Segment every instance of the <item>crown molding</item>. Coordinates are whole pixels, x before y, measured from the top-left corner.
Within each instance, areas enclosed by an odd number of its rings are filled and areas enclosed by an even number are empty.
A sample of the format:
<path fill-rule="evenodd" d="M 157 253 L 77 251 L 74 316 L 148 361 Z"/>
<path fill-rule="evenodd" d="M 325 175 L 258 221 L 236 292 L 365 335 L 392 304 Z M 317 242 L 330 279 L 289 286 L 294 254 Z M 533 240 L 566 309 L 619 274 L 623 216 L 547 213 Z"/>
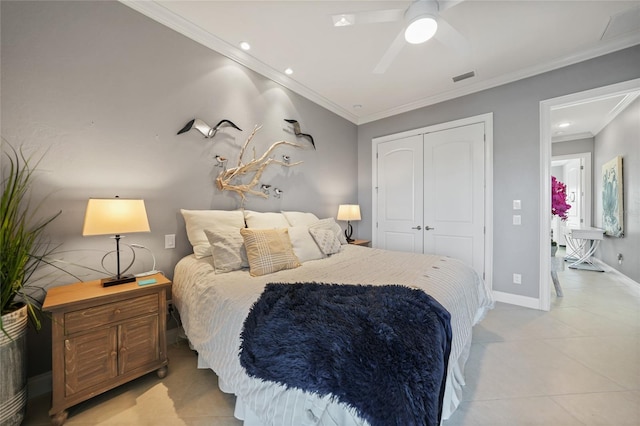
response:
<path fill-rule="evenodd" d="M 640 34 L 632 34 L 614 39 L 591 49 L 587 49 L 569 56 L 557 58 L 551 61 L 455 89 L 386 110 L 360 117 L 333 102 L 268 65 L 260 61 L 238 48 L 224 41 L 152 0 L 117 0 L 121 3 L 197 42 L 250 69 L 357 125 L 365 124 L 435 104 L 503 85 L 550 71 L 640 44 Z"/>
<path fill-rule="evenodd" d="M 360 118 L 357 124 L 362 124 L 386 118 L 442 102 L 464 96 L 534 76 L 557 69 L 604 55 L 640 44 L 640 34 L 632 34 L 601 45 L 595 48 L 585 50 L 566 57 L 557 58 L 551 61 L 503 75 L 487 80 L 449 91 L 377 113 L 368 115 Z"/>
<path fill-rule="evenodd" d="M 122 4 L 131 8 L 165 26 L 170 28 L 187 37 L 207 47 L 298 94 L 357 125 L 358 118 L 357 116 L 312 90 L 234 46 L 217 37 L 152 0 L 117 0 Z"/>

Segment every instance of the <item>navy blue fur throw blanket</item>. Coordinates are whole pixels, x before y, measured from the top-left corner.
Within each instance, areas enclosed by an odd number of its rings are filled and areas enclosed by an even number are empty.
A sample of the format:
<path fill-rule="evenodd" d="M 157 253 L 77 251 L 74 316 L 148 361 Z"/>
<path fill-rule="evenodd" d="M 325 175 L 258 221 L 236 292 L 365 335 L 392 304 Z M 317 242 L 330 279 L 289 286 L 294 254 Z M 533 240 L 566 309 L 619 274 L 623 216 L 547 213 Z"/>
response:
<path fill-rule="evenodd" d="M 387 425 L 409 426 L 420 425 L 438 426 L 440 422 L 451 339 L 450 313 L 433 298 L 420 290 L 397 285 L 372 286 L 307 283 L 285 284 L 269 283 L 246 317 L 241 337 L 240 363 L 251 376 L 324 396 L 329 395 L 356 410 L 359 416 L 374 426 Z"/>

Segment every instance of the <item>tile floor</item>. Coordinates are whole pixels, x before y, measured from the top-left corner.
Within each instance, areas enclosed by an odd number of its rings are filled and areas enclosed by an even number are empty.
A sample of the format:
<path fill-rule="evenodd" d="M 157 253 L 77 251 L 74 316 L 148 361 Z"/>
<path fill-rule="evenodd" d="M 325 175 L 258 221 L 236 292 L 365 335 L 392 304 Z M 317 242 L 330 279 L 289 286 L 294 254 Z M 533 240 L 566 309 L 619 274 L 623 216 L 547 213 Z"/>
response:
<path fill-rule="evenodd" d="M 640 287 L 619 279 L 615 274 L 567 269 L 559 274 L 565 296 L 559 299 L 553 292 L 551 312 L 543 312 L 499 303 L 474 331 L 474 341 L 466 371 L 467 382 L 461 406 L 442 426 L 505 425 L 550 425 L 559 426 L 582 425 L 640 425 Z M 217 388 L 215 375 L 210 371 L 196 369 L 196 358 L 183 341 L 171 343 L 169 350 L 170 366 L 168 377 L 161 381 L 153 373 L 72 408 L 66 424 L 70 426 L 109 425 L 131 426 L 162 425 L 195 425 L 219 426 L 242 425 L 233 416 L 234 397 L 221 393 Z M 48 425 L 49 394 L 29 400 L 24 426 Z"/>

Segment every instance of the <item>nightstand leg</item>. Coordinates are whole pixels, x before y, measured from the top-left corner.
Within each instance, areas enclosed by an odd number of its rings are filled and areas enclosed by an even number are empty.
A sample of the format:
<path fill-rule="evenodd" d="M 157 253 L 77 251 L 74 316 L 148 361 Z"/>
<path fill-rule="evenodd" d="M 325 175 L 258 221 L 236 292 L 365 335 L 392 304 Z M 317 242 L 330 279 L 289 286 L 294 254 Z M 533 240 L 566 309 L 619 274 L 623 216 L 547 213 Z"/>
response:
<path fill-rule="evenodd" d="M 53 426 L 61 426 L 64 424 L 67 419 L 68 415 L 68 411 L 64 410 L 60 412 L 55 414 L 56 415 L 51 416 L 51 422 Z"/>
<path fill-rule="evenodd" d="M 165 378 L 167 374 L 168 369 L 165 365 L 164 367 L 162 367 L 156 371 L 158 377 L 161 379 Z"/>

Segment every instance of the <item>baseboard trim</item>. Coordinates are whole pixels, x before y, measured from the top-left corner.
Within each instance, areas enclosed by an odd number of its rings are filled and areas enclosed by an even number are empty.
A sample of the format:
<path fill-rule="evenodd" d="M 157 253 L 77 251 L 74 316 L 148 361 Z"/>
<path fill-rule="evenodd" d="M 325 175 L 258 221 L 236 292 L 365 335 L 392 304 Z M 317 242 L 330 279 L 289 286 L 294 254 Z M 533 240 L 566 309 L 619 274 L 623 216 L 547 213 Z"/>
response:
<path fill-rule="evenodd" d="M 27 398 L 32 399 L 52 392 L 52 372 L 50 371 L 38 375 L 27 378 Z M 184 332 L 181 327 L 174 327 L 166 331 L 167 344 L 173 343 L 185 338 Z"/>
<path fill-rule="evenodd" d="M 493 295 L 495 301 L 510 304 L 524 307 L 539 310 L 541 310 L 540 301 L 538 298 L 535 298 L 507 293 L 494 290 Z"/>
<path fill-rule="evenodd" d="M 633 286 L 640 286 L 640 284 L 631 278 L 623 274 L 623 273 L 607 264 L 601 260 L 597 258 L 592 257 L 592 261 L 606 271 L 604 272 L 609 272 L 614 274 L 618 276 L 618 278 L 622 280 L 625 284 Z"/>

